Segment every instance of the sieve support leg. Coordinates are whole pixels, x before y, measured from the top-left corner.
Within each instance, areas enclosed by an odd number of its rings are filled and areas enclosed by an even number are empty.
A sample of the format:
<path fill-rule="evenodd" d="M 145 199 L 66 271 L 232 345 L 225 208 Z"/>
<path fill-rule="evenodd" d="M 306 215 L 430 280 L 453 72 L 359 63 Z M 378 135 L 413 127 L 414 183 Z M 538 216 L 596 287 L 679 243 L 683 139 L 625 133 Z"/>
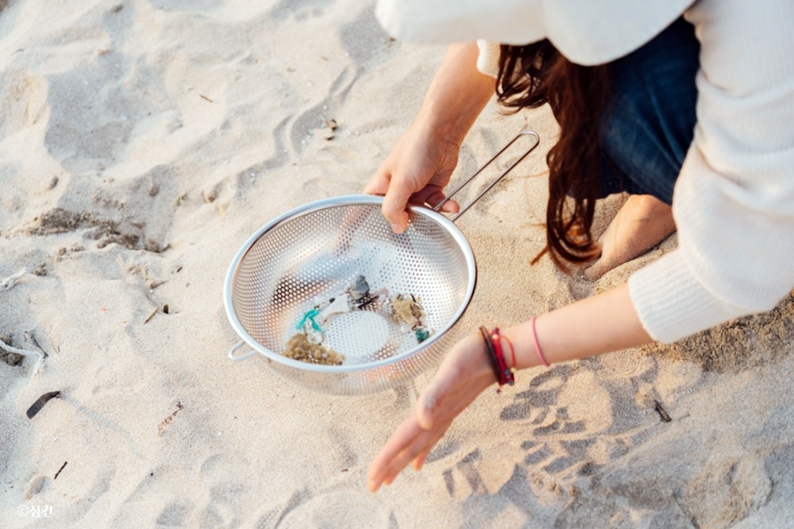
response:
<path fill-rule="evenodd" d="M 230 349 L 228 353 L 229 358 L 234 361 L 242 361 L 257 353 L 255 350 L 251 350 L 245 353 L 238 355 L 234 352 L 245 344 L 245 342 L 241 340 Z"/>

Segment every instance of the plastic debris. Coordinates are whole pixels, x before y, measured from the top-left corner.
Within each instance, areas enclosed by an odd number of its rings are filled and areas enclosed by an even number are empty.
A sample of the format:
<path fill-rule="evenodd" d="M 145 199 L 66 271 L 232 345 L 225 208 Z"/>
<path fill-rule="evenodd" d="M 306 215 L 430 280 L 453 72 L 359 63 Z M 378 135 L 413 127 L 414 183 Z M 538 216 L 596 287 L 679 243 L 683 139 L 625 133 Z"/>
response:
<path fill-rule="evenodd" d="M 0 338 L 0 349 L 2 349 L 9 353 L 13 353 L 22 356 L 35 358 L 36 360 L 34 365 L 33 374 L 37 374 L 43 362 L 44 358 L 44 354 L 38 351 L 32 351 L 16 348 L 6 343 Z"/>
<path fill-rule="evenodd" d="M 327 347 L 324 327 L 335 315 L 364 310 L 378 312 L 389 318 L 400 327 L 400 331 L 406 334 L 411 333 L 420 344 L 429 338 L 433 331 L 425 325 L 425 312 L 420 298 L 411 294 L 399 294 L 392 299 L 389 295 L 389 291 L 385 286 L 374 293 L 370 292 L 371 288 L 365 277 L 359 274 L 343 292 L 326 300 L 317 297 L 314 307 L 305 313 L 295 327 L 299 332 L 290 338 L 282 354 L 287 357 L 310 363 L 330 365 L 341 365 L 346 357 Z"/>
<path fill-rule="evenodd" d="M 354 282 L 350 287 L 350 293 L 354 301 L 358 301 L 364 298 L 368 297 L 369 293 L 370 287 L 368 283 L 363 275 L 358 275 Z"/>
<path fill-rule="evenodd" d="M 18 280 L 24 276 L 27 272 L 27 268 L 23 268 L 23 269 L 12 275 L 4 279 L 0 284 L 0 291 L 6 291 L 11 289 L 16 285 Z"/>
<path fill-rule="evenodd" d="M 297 327 L 300 330 L 305 330 L 307 323 L 309 324 L 314 331 L 322 333 L 322 329 L 319 324 L 314 319 L 320 314 L 320 310 L 318 308 L 314 308 L 305 313 L 303 317 Z"/>
<path fill-rule="evenodd" d="M 326 322 L 331 315 L 349 312 L 350 310 L 350 294 L 343 294 L 331 299 L 329 305 L 324 308 L 319 314 L 319 318 L 322 323 Z"/>

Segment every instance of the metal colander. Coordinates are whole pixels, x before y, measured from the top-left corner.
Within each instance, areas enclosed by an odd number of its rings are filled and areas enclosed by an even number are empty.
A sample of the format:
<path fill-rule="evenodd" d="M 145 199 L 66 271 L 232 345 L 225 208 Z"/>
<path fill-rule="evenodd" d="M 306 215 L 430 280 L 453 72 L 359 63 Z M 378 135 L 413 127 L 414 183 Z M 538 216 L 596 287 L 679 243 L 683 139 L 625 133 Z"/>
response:
<path fill-rule="evenodd" d="M 242 360 L 258 353 L 266 357 L 270 367 L 283 376 L 310 389 L 332 394 L 360 394 L 376 392 L 405 382 L 435 364 L 452 344 L 453 338 L 449 332 L 464 313 L 473 295 L 476 281 L 476 265 L 470 246 L 453 222 L 436 211 L 416 206 L 409 207 L 410 217 L 408 229 L 402 234 L 394 234 L 381 212 L 383 197 L 352 195 L 317 201 L 289 211 L 261 228 L 240 249 L 229 268 L 224 288 L 225 309 L 230 322 L 242 340 L 228 352 L 231 359 Z M 360 275 L 364 276 L 373 292 L 385 287 L 392 296 L 399 293 L 419 297 L 426 313 L 426 326 L 432 330 L 430 337 L 421 343 L 379 310 L 358 310 L 334 316 L 324 330 L 329 348 L 346 356 L 343 365 L 317 365 L 294 360 L 281 354 L 305 314 L 321 301 L 330 299 L 346 289 Z M 537 146 L 537 134 L 524 130 L 481 168 L 450 193 L 451 197 L 520 137 L 529 135 L 535 138 L 531 148 L 497 178 L 468 205 L 466 209 Z M 252 349 L 246 353 L 234 354 L 245 343 Z"/>

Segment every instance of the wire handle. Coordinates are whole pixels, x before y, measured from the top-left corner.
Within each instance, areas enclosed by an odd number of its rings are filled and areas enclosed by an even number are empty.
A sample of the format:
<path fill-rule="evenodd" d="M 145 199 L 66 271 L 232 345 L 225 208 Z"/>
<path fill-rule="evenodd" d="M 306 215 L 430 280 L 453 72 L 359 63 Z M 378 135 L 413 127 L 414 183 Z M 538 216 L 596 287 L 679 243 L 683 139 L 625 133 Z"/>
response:
<path fill-rule="evenodd" d="M 464 213 L 517 165 L 539 145 L 539 135 L 535 132 L 526 129 L 520 132 L 489 160 L 470 176 L 458 185 L 438 204 L 432 209 L 438 213 L 442 206 L 464 187 L 474 178 L 499 157 L 515 142 L 522 136 L 531 136 L 535 138 L 535 141 L 531 147 L 509 167 L 491 182 L 480 194 L 464 207 L 453 217 L 450 220 L 454 221 Z"/>

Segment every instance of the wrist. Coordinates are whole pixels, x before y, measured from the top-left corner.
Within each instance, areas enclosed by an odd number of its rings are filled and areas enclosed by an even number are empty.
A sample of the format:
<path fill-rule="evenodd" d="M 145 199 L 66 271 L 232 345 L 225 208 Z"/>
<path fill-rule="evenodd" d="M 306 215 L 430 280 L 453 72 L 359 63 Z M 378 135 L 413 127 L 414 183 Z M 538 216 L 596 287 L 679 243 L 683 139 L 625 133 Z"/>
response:
<path fill-rule="evenodd" d="M 473 358 L 466 363 L 467 377 L 472 385 L 480 392 L 493 384 L 498 380 L 495 375 L 491 362 L 486 344 L 481 334 L 478 332 L 464 339 L 470 343 L 469 350 L 474 352 Z"/>
<path fill-rule="evenodd" d="M 497 328 L 490 330 L 483 326 L 480 327 L 478 347 L 480 351 L 477 362 L 478 378 L 484 378 L 487 382 L 479 391 L 496 381 L 499 385 L 498 393 L 504 385 L 514 385 L 516 372 L 521 369 L 543 365 L 548 366 L 542 353 L 539 341 L 536 336 L 535 317 L 527 322 L 504 330 Z"/>
<path fill-rule="evenodd" d="M 428 144 L 448 143 L 454 145 L 456 149 L 459 149 L 470 127 L 461 125 L 461 121 L 454 116 L 450 116 L 444 115 L 426 104 L 420 111 L 413 125 Z"/>
<path fill-rule="evenodd" d="M 513 346 L 513 350 L 515 355 L 515 366 L 516 370 L 526 369 L 543 365 L 537 352 L 532 335 L 531 322 L 526 322 L 519 325 L 513 326 L 502 331 L 503 336 L 509 339 Z"/>

